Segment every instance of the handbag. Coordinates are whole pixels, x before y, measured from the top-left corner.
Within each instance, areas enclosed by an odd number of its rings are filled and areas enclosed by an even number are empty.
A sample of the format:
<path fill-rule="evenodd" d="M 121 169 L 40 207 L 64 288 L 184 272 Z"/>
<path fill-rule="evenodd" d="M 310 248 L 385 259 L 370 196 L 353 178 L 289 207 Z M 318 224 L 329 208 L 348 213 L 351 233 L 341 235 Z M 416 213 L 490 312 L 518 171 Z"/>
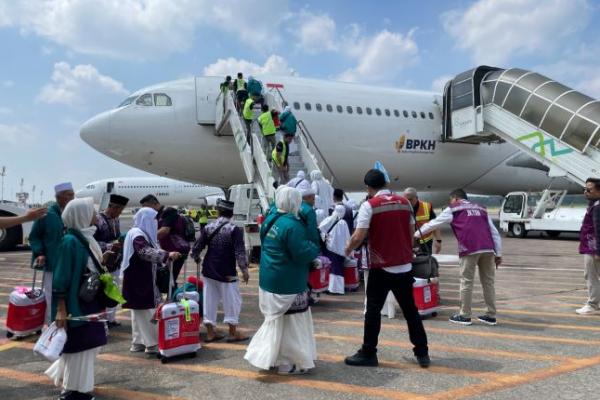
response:
<path fill-rule="evenodd" d="M 97 300 L 102 308 L 111 308 L 116 307 L 120 302 L 107 296 L 104 290 L 105 285 L 103 283 L 101 279 L 101 275 L 110 275 L 107 271 L 99 262 L 96 258 L 87 244 L 80 238 L 76 235 L 74 235 L 85 247 L 97 271 L 96 272 L 88 271 L 83 274 L 83 281 L 80 287 L 78 294 L 79 299 L 86 303 L 90 303 Z"/>
<path fill-rule="evenodd" d="M 33 349 L 34 354 L 41 356 L 50 362 L 54 362 L 59 359 L 65 345 L 67 338 L 67 334 L 64 328 L 58 328 L 54 321 L 50 326 L 45 329 L 36 343 Z"/>

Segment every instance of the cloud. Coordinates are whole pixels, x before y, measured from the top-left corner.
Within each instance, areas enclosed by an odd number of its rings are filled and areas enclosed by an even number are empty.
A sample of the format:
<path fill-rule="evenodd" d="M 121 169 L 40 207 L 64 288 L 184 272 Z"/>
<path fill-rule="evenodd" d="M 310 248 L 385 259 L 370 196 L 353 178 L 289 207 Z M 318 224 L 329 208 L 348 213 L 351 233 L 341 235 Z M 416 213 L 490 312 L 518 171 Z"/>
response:
<path fill-rule="evenodd" d="M 336 22 L 326 14 L 315 15 L 304 10 L 297 16 L 299 24 L 292 29 L 292 33 L 299 41 L 296 46 L 307 54 L 316 54 L 327 51 L 334 51 L 338 49 L 338 41 L 336 37 Z"/>
<path fill-rule="evenodd" d="M 24 124 L 9 125 L 5 124 L 0 124 L 0 142 L 7 145 L 13 145 L 27 143 L 31 142 L 35 135 L 34 129 L 30 125 Z"/>
<path fill-rule="evenodd" d="M 94 66 L 90 65 L 77 65 L 72 67 L 66 62 L 62 61 L 54 64 L 54 70 L 51 78 L 51 82 L 45 85 L 41 90 L 37 98 L 39 101 L 50 104 L 84 105 L 88 98 L 94 98 L 100 95 L 104 95 L 108 94 L 112 95 L 117 94 L 122 95 L 128 93 L 122 83 L 108 76 L 100 74 Z"/>
<path fill-rule="evenodd" d="M 6 88 L 9 88 L 14 86 L 14 81 L 10 80 L 5 80 L 1 82 L 1 85 Z"/>
<path fill-rule="evenodd" d="M 351 55 L 358 58 L 358 63 L 356 67 L 344 71 L 339 77 L 339 80 L 353 82 L 359 81 L 368 82 L 380 82 L 385 80 L 389 80 L 398 75 L 405 69 L 418 63 L 419 59 L 419 49 L 413 37 L 414 30 L 405 35 L 384 30 L 374 36 L 369 38 L 359 38 L 357 42 L 353 45 Z"/>
<path fill-rule="evenodd" d="M 259 75 L 276 75 L 283 76 L 296 75 L 295 71 L 291 68 L 283 57 L 276 55 L 270 55 L 262 66 L 247 60 L 241 59 L 237 59 L 232 57 L 224 59 L 218 59 L 216 62 L 205 67 L 203 71 L 205 76 L 222 76 L 229 75 L 233 76 L 241 71 L 246 76 L 254 74 Z"/>
<path fill-rule="evenodd" d="M 445 30 L 455 39 L 457 48 L 469 51 L 476 63 L 498 65 L 506 63 L 515 55 L 548 53 L 556 49 L 565 38 L 585 28 L 589 20 L 591 8 L 586 0 L 550 0 L 546 1 L 530 0 L 480 0 L 465 9 L 456 9 L 442 14 L 442 22 Z"/>
<path fill-rule="evenodd" d="M 11 108 L 5 107 L 0 106 L 0 116 L 5 115 L 9 115 L 13 114 L 13 110 Z"/>
<path fill-rule="evenodd" d="M 445 86 L 448 81 L 454 78 L 454 76 L 448 75 L 443 75 L 433 80 L 431 86 L 431 90 L 435 92 L 439 92 L 441 93 L 444 89 Z"/>
<path fill-rule="evenodd" d="M 80 53 L 104 56 L 115 58 L 140 60 L 153 59 L 189 49 L 193 44 L 196 31 L 202 27 L 221 30 L 234 35 L 242 42 L 258 48 L 275 44 L 279 41 L 278 30 L 279 24 L 287 10 L 288 2 L 272 0 L 256 2 L 243 2 L 232 0 L 165 0 L 82 1 L 60 0 L 20 1 L 0 0 L 0 26 L 12 26 L 20 28 L 23 33 L 31 32 Z"/>

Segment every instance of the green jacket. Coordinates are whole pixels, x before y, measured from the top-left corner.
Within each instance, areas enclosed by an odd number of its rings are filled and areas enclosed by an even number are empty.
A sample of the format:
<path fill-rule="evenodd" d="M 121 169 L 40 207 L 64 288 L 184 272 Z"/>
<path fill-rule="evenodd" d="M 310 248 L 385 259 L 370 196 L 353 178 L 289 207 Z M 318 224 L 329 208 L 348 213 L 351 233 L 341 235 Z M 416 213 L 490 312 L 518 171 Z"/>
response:
<path fill-rule="evenodd" d="M 61 215 L 60 207 L 57 203 L 53 203 L 48 209 L 47 215 L 33 224 L 29 237 L 29 242 L 32 252 L 32 260 L 43 254 L 46 258 L 45 271 L 54 272 L 59 252 L 59 247 L 64 234 L 64 227 Z"/>
<path fill-rule="evenodd" d="M 259 281 L 259 287 L 266 291 L 277 294 L 296 294 L 307 290 L 307 286 L 310 263 L 319 255 L 319 247 L 306 238 L 306 230 L 300 220 L 290 214 L 284 214 L 276 221 L 268 232 L 263 232 L 278 213 L 270 213 L 265 220 L 261 228 L 261 237 L 265 237 L 262 242 Z"/>
<path fill-rule="evenodd" d="M 87 268 L 87 264 L 89 256 L 85 247 L 75 235 L 80 235 L 80 232 L 69 230 L 62 240 L 58 249 L 58 255 L 53 276 L 52 297 L 52 321 L 56 316 L 58 298 L 64 298 L 66 302 L 67 313 L 74 317 L 84 315 L 80 306 L 79 293 L 83 275 Z M 83 323 L 79 321 L 70 321 L 68 326 L 77 326 Z M 86 240 L 80 236 L 84 241 Z"/>
<path fill-rule="evenodd" d="M 201 224 L 207 224 L 208 222 L 208 210 L 206 209 L 202 209 L 198 210 L 198 222 Z"/>
<path fill-rule="evenodd" d="M 320 235 L 319 230 L 317 224 L 317 220 L 316 213 L 313 207 L 307 203 L 303 201 L 299 213 L 299 217 L 306 229 L 307 233 L 307 238 L 316 245 L 320 247 Z"/>

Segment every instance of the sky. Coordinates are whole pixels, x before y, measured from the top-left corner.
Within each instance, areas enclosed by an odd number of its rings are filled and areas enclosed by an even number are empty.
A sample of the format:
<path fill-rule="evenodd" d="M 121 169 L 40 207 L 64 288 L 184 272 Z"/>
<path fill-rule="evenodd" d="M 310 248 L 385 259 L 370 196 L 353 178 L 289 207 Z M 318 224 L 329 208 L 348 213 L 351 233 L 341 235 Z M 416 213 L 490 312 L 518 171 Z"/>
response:
<path fill-rule="evenodd" d="M 413 89 L 441 91 L 445 82 L 457 74 L 481 64 L 503 67 L 518 67 L 535 70 L 594 97 L 600 98 L 600 0 L 506 0 L 354 1 L 218 0 L 0 0 L 0 167 L 6 166 L 5 198 L 13 200 L 23 178 L 25 191 L 31 192 L 35 184 L 34 198 L 46 200 L 52 196 L 54 183 L 70 181 L 78 188 L 91 181 L 110 177 L 143 176 L 147 174 L 106 157 L 87 146 L 79 137 L 79 127 L 87 118 L 117 105 L 131 92 L 151 84 L 189 76 L 234 74 L 239 71 L 257 74 L 286 75 Z"/>

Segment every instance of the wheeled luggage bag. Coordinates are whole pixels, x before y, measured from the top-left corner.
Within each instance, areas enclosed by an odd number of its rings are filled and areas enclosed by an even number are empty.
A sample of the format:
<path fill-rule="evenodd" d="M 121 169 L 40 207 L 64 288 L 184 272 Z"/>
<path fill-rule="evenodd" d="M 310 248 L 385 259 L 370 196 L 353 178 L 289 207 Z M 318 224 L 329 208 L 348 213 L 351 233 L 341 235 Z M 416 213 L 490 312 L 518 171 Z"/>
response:
<path fill-rule="evenodd" d="M 199 305 L 195 300 L 186 298 L 185 293 L 183 298 L 179 301 L 171 302 L 172 296 L 173 279 L 172 272 L 172 263 L 169 263 L 170 282 L 167 302 L 158 307 L 156 314 L 156 318 L 158 322 L 158 344 L 159 352 L 158 356 L 164 364 L 168 362 L 170 358 L 185 355 L 192 357 L 196 357 L 197 351 L 201 348 L 200 339 L 200 327 L 201 321 Z M 186 268 L 184 264 L 184 277 Z"/>
<path fill-rule="evenodd" d="M 309 273 L 309 284 L 311 289 L 313 293 L 319 293 L 324 292 L 328 289 L 330 276 L 331 267 L 331 263 L 328 257 L 320 256 L 317 259 L 318 261 L 313 269 Z"/>
<path fill-rule="evenodd" d="M 6 322 L 6 337 L 10 338 L 14 337 L 19 338 L 41 333 L 43 327 L 45 322 L 45 315 L 47 306 L 43 286 L 44 277 L 40 288 L 35 288 L 37 274 L 38 270 L 34 268 L 33 280 L 31 288 L 25 287 L 16 287 L 10 294 Z M 41 270 L 43 277 L 45 273 Z"/>

